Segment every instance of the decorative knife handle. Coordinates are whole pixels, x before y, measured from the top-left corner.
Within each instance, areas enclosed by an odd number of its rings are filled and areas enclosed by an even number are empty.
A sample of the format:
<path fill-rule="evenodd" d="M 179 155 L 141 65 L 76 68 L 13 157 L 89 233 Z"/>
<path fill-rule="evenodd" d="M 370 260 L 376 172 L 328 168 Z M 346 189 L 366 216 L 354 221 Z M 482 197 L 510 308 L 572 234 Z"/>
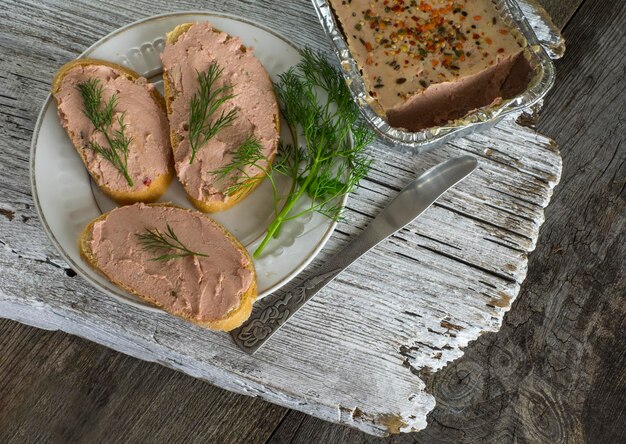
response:
<path fill-rule="evenodd" d="M 336 277 L 344 268 L 339 268 L 329 271 L 323 266 L 321 270 L 290 291 L 271 295 L 265 298 L 257 303 L 251 316 L 247 322 L 232 335 L 239 347 L 250 353 L 254 353 L 262 344 L 287 322 L 289 318 L 303 306 L 322 288 Z"/>
<path fill-rule="evenodd" d="M 310 300 L 315 294 L 329 283 L 339 274 L 366 252 L 388 236 L 392 231 L 381 227 L 381 223 L 374 221 L 355 238 L 346 245 L 342 250 L 331 257 L 311 276 L 296 287 L 284 293 L 280 292 L 269 296 L 256 303 L 252 314 L 243 326 L 230 333 L 238 346 L 248 353 L 252 354 L 257 350 L 277 331 L 287 322 L 289 318 Z"/>

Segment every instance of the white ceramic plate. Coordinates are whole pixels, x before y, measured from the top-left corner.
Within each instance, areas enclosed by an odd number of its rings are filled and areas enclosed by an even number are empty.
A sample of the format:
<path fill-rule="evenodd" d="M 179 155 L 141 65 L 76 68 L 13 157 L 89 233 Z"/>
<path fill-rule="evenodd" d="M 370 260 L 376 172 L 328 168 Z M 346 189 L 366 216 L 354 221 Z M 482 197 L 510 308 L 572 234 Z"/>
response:
<path fill-rule="evenodd" d="M 119 289 L 93 270 L 80 258 L 77 242 L 80 233 L 91 220 L 116 206 L 92 181 L 80 158 L 59 122 L 54 100 L 49 96 L 41 111 L 35 128 L 31 150 L 31 178 L 34 202 L 47 234 L 73 269 L 93 285 L 121 301 L 150 310 L 159 310 L 147 305 L 134 296 Z M 275 82 L 278 76 L 300 60 L 298 49 L 282 37 L 259 25 L 233 16 L 212 13 L 187 12 L 161 15 L 138 21 L 117 30 L 95 43 L 80 56 L 105 60 L 129 67 L 162 88 L 160 53 L 164 49 L 166 33 L 184 22 L 210 21 L 215 27 L 240 38 L 246 46 L 252 46 L 255 53 Z M 254 261 L 258 279 L 259 298 L 273 292 L 291 280 L 314 258 L 328 240 L 336 224 L 316 212 L 285 224 L 278 239 L 268 244 L 262 256 Z M 272 215 L 272 192 L 268 183 L 264 183 L 247 198 L 227 211 L 212 215 L 239 239 L 251 254 L 260 242 Z M 179 183 L 174 181 L 161 201 L 191 208 Z"/>

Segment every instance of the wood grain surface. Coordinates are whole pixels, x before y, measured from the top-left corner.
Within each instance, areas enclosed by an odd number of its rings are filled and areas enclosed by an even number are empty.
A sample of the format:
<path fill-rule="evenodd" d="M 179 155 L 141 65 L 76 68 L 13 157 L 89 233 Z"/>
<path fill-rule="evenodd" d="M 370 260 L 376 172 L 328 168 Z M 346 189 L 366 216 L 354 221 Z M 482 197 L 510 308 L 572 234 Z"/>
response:
<path fill-rule="evenodd" d="M 420 371 L 435 372 L 463 354 L 462 348 L 481 334 L 498 329 L 525 276 L 527 268 L 527 254 L 535 248 L 545 209 L 561 173 L 561 157 L 552 141 L 508 118 L 487 132 L 466 137 L 419 156 L 375 143 L 367 149 L 376 161 L 370 173 L 348 202 L 348 212 L 328 244 L 302 277 L 360 231 L 385 204 L 420 171 L 446 159 L 468 153 L 480 159 L 478 170 L 441 199 L 416 222 L 400 231 L 355 264 L 314 299 L 254 358 L 240 352 L 227 335 L 213 333 L 161 313 L 148 313 L 115 300 L 84 284 L 84 280 L 64 275 L 69 266 L 62 262 L 37 222 L 26 227 L 20 218 L 34 216 L 33 208 L 21 207 L 13 191 L 0 191 L 4 209 L 13 213 L 13 220 L 1 219 L 5 251 L 0 253 L 0 310 L 2 316 L 38 327 L 63 330 L 148 361 L 154 361 L 239 393 L 244 393 L 377 435 L 421 430 L 427 425 L 426 416 L 436 404 L 433 396 L 425 391 Z M 268 8 L 278 9 L 276 2 L 256 2 L 252 5 L 232 2 L 232 8 L 277 29 L 286 22 L 299 25 L 285 30 L 285 34 L 300 43 L 327 50 L 323 33 L 309 2 L 285 2 L 280 14 L 268 18 L 263 15 Z M 59 1 L 52 18 L 25 38 L 44 41 L 74 15 L 95 27 L 102 26 L 101 14 L 86 9 L 90 6 L 106 7 L 97 3 L 70 4 Z M 43 50 L 63 61 L 68 57 L 53 48 L 34 47 L 29 53 L 17 44 L 7 46 L 24 65 L 12 66 L 10 70 L 32 84 L 29 72 L 40 69 L 52 71 L 62 63 L 41 64 L 34 55 Z M 21 189 L 28 187 L 28 171 L 17 161 L 13 174 L 2 179 Z M 18 40 L 23 40 L 19 33 L 20 9 L 14 10 L 6 28 Z M 10 97 L 45 95 L 48 91 L 37 84 Z M 5 157 L 15 159 L 24 148 L 21 141 L 10 141 Z M 145 10 L 146 0 L 136 0 L 132 6 L 138 19 Z M 8 128 L 8 135 L 29 136 L 27 128 Z M 118 64 L 136 49 L 110 55 Z M 63 204 L 75 212 L 76 204 L 69 199 Z M 23 10 L 40 3 L 20 2 Z M 153 37 L 132 44 L 145 47 Z M 75 39 L 90 44 L 86 36 L 76 34 Z M 7 115 L 17 110 L 7 103 Z M 55 174 L 54 164 L 48 164 L 49 174 Z M 37 294 L 39 288 L 47 289 L 45 297 Z M 32 14 L 41 14 L 41 8 L 32 8 Z M 9 91 L 18 82 L 9 79 Z M 222 11 L 221 4 L 206 5 Z M 48 263 L 58 264 L 58 269 L 48 268 Z M 76 155 L 68 144 L 68 156 Z"/>
<path fill-rule="evenodd" d="M 616 54 L 625 36 L 598 32 L 602 24 L 618 30 L 625 24 L 624 7 L 606 8 L 588 0 L 566 28 L 570 50 L 559 68 L 562 77 L 548 102 L 540 128 L 564 146 L 565 178 L 548 213 L 538 250 L 531 258 L 530 276 L 501 333 L 484 335 L 466 349 L 466 356 L 431 376 L 421 373 L 438 402 L 425 431 L 395 440 L 435 442 L 522 441 L 565 442 L 604 439 L 596 442 L 624 439 L 624 428 L 618 425 L 625 404 L 623 383 L 624 343 L 618 334 L 624 327 L 624 147 L 624 97 L 619 95 L 624 79 L 624 63 Z M 32 329 L 7 320 L 0 322 L 0 441 L 140 441 L 148 435 L 163 442 L 177 438 L 183 441 L 262 442 L 327 442 L 371 439 L 357 432 L 251 398 L 235 395 L 160 366 L 138 361 L 75 337 Z M 33 263 L 28 270 L 34 281 L 58 268 L 58 283 L 45 291 L 78 291 L 84 299 L 87 293 L 71 281 L 73 272 L 56 260 L 54 251 L 31 247 L 29 236 L 39 236 L 27 187 L 8 173 L 23 170 L 29 152 L 16 152 L 1 161 L 4 191 L 12 199 L 1 208 L 2 227 L 26 233 L 19 244 L 4 245 L 16 261 L 22 257 Z M 18 49 L 8 29 L 2 31 L 0 73 L 11 90 L 2 92 L 3 133 L 9 146 L 27 146 L 33 120 L 41 99 L 25 100 L 33 89 L 35 96 L 46 89 L 50 73 L 25 69 L 14 56 L 28 52 L 27 44 Z M 104 31 L 90 28 L 91 21 L 46 4 L 20 2 L 13 26 L 51 26 L 47 18 L 62 19 L 81 30 L 83 44 L 95 40 Z M 69 38 L 63 29 L 46 34 L 33 32 L 42 48 L 30 52 L 34 61 L 56 67 L 60 61 L 44 55 L 47 44 L 57 57 L 70 58 L 84 46 Z M 109 30 L 138 15 L 131 5 L 105 11 L 87 3 L 76 3 L 88 14 L 101 14 Z M 250 9 L 269 18 L 270 11 L 250 1 Z M 190 4 L 176 4 L 172 9 L 188 9 Z M 29 290 L 37 294 L 37 285 L 30 285 Z M 398 182 L 415 173 L 409 170 Z M 356 215 L 356 224 L 367 220 Z"/>

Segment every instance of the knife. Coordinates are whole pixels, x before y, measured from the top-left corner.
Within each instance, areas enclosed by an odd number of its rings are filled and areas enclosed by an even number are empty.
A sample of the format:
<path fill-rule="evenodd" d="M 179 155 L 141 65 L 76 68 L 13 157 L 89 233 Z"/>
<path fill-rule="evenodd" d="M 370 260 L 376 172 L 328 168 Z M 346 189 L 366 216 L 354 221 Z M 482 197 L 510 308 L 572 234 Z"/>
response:
<path fill-rule="evenodd" d="M 255 308 L 250 318 L 239 328 L 231 332 L 234 342 L 245 352 L 253 354 L 303 306 L 318 292 L 351 264 L 376 245 L 414 220 L 448 190 L 469 175 L 477 166 L 477 160 L 470 156 L 461 156 L 436 165 L 415 179 L 399 193 L 385 209 L 381 211 L 369 225 L 340 251 L 326 261 L 315 273 L 294 289 L 284 293 L 276 293 L 265 298 L 255 304 Z"/>

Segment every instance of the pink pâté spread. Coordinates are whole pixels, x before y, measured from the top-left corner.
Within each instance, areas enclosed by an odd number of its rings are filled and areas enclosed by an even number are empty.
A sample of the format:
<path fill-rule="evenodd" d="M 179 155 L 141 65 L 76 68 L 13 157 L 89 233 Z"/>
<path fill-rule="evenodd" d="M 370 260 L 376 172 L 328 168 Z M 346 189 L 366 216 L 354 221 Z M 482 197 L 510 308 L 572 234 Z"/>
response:
<path fill-rule="evenodd" d="M 462 117 L 470 111 L 493 103 L 501 99 L 514 97 L 525 89 L 530 79 L 531 68 L 523 53 L 523 48 L 503 21 L 491 0 L 329 0 L 348 43 L 351 52 L 362 71 L 363 78 L 375 103 L 381 108 L 392 126 L 415 131 L 434 126 Z"/>
<path fill-rule="evenodd" d="M 239 305 L 241 295 L 249 288 L 254 277 L 252 271 L 247 268 L 250 264 L 249 257 L 236 248 L 218 226 L 201 213 L 176 207 L 137 204 L 118 208 L 110 212 L 106 218 L 94 224 L 90 246 L 99 267 L 113 282 L 152 298 L 168 311 L 200 321 L 220 320 Z M 137 235 L 144 233 L 146 229 L 166 233 L 168 223 L 181 243 L 191 250 L 208 256 L 190 256 L 161 261 L 149 260 L 169 251 L 145 251 Z"/>
<path fill-rule="evenodd" d="M 61 123 L 71 135 L 72 141 L 81 151 L 90 171 L 98 178 L 98 183 L 114 191 L 140 191 L 150 186 L 153 180 L 169 172 L 171 153 L 167 117 L 164 111 L 155 101 L 151 92 L 154 87 L 143 78 L 131 81 L 122 73 L 111 67 L 96 65 L 72 67 L 64 76 L 59 91 L 54 94 L 58 104 L 58 113 Z M 89 141 L 96 142 L 103 146 L 109 146 L 103 134 L 95 130 L 94 126 L 84 113 L 83 99 L 77 85 L 89 79 L 98 79 L 103 89 L 103 103 L 107 102 L 114 93 L 117 98 L 111 131 L 119 130 L 118 117 L 124 112 L 125 134 L 132 138 L 128 151 L 127 170 L 133 182 L 132 188 L 121 173 L 106 159 L 87 146 Z"/>
<path fill-rule="evenodd" d="M 238 178 L 217 181 L 213 172 L 232 161 L 232 152 L 250 136 L 254 136 L 261 144 L 263 157 L 271 158 L 275 155 L 279 135 L 276 126 L 278 108 L 271 81 L 268 74 L 260 62 L 252 53 L 252 49 L 243 47 L 240 39 L 214 29 L 210 23 L 195 23 L 173 44 L 168 44 L 161 56 L 164 68 L 164 74 L 168 77 L 175 95 L 171 103 L 170 118 L 171 129 L 182 139 L 174 154 L 175 165 L 179 179 L 191 197 L 203 201 L 227 201 L 224 191 Z M 191 151 L 188 135 L 189 109 L 191 100 L 198 90 L 198 73 L 205 72 L 214 61 L 224 71 L 215 84 L 216 88 L 226 84 L 232 86 L 233 99 L 229 100 L 218 109 L 214 116 L 236 109 L 237 116 L 232 125 L 222 129 L 203 146 L 199 148 L 192 164 L 190 164 Z M 255 167 L 247 166 L 245 171 L 251 176 L 261 173 Z"/>

